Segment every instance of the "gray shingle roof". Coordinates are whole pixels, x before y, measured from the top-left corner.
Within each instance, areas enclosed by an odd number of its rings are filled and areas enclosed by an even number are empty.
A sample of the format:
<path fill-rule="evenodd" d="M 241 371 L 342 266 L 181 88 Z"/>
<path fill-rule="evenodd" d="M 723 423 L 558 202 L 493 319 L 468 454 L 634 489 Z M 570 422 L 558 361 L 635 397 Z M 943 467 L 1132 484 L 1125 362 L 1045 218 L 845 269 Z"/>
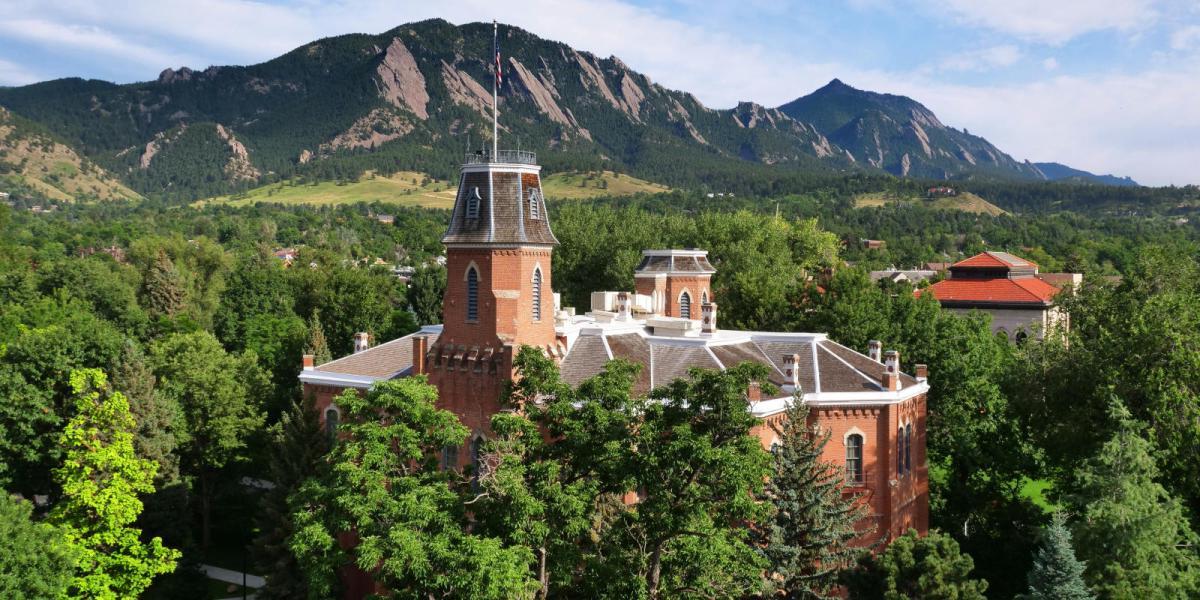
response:
<path fill-rule="evenodd" d="M 468 243 L 524 244 L 557 245 L 557 241 L 551 230 L 541 189 L 539 176 L 535 173 L 501 170 L 502 166 L 490 169 L 466 171 L 462 174 L 451 221 L 442 241 L 447 244 Z M 471 204 L 477 194 L 479 198 L 477 211 L 472 209 Z M 531 203 L 536 203 L 537 215 L 531 214 Z"/>

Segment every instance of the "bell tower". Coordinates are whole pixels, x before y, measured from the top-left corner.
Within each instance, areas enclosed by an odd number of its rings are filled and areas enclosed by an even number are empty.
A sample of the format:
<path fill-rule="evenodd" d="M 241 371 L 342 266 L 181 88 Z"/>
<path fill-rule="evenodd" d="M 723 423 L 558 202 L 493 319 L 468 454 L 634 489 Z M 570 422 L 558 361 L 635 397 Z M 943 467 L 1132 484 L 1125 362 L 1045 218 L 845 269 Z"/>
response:
<path fill-rule="evenodd" d="M 485 431 L 491 415 L 499 410 L 498 399 L 502 383 L 512 377 L 512 358 L 521 345 L 540 347 L 554 358 L 563 355 L 555 336 L 551 262 L 553 248 L 559 243 L 551 232 L 535 154 L 526 150 L 468 154 L 461 170 L 457 197 L 448 229 L 442 240 L 447 248 L 447 284 L 443 305 L 443 328 L 439 338 L 430 346 L 424 368 L 439 391 L 440 405 L 458 413 L 466 426 Z"/>

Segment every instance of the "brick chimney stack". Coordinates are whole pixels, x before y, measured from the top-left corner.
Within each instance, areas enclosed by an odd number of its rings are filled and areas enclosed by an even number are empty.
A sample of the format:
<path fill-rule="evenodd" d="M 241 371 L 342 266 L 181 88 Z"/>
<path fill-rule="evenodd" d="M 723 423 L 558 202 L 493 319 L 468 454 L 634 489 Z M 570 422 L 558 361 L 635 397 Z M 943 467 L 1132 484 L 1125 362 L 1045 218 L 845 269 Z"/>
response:
<path fill-rule="evenodd" d="M 928 368 L 926 364 L 914 364 L 914 372 L 915 378 L 919 381 L 926 381 L 928 377 Z"/>
<path fill-rule="evenodd" d="M 898 351 L 890 350 L 885 353 L 884 358 L 885 371 L 882 378 L 882 387 L 887 391 L 898 391 L 900 388 L 900 360 Z"/>
<path fill-rule="evenodd" d="M 354 337 L 354 346 L 353 352 L 357 354 L 358 353 L 367 350 L 370 346 L 370 337 L 368 332 L 357 332 Z"/>
<path fill-rule="evenodd" d="M 315 359 L 314 355 L 310 354 L 305 354 L 302 358 L 302 362 L 303 370 L 307 371 L 315 369 Z"/>
<path fill-rule="evenodd" d="M 702 315 L 701 332 L 707 334 L 712 334 L 716 333 L 717 303 L 709 302 L 701 305 Z"/>
<path fill-rule="evenodd" d="M 882 343 L 878 340 L 870 340 L 868 343 L 868 356 L 876 362 L 882 362 Z"/>
<path fill-rule="evenodd" d="M 787 383 L 793 387 L 794 391 L 800 391 L 800 385 L 799 370 L 798 366 L 800 358 L 799 354 L 791 354 L 783 356 L 784 368 L 784 373 Z"/>

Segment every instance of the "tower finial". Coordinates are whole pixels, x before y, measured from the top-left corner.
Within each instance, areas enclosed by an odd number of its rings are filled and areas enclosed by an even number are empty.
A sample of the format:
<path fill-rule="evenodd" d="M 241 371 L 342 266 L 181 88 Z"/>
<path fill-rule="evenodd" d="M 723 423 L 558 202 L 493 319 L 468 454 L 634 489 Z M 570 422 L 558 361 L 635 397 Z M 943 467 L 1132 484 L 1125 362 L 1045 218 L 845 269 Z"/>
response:
<path fill-rule="evenodd" d="M 494 70 L 495 74 L 493 82 L 493 144 L 492 161 L 498 160 L 498 90 L 501 80 L 501 60 L 500 51 L 498 43 L 498 22 L 494 19 Z"/>

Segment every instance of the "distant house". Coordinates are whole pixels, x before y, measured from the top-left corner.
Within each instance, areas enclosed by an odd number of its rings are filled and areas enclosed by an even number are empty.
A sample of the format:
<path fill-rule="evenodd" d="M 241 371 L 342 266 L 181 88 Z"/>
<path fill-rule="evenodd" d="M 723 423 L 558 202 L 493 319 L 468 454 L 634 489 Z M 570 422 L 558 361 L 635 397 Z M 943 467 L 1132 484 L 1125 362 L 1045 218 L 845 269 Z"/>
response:
<path fill-rule="evenodd" d="M 395 215 L 385 214 L 379 214 L 374 217 L 378 222 L 383 224 L 390 225 L 394 224 L 395 219 Z"/>
<path fill-rule="evenodd" d="M 873 250 L 880 250 L 885 248 L 886 242 L 882 240 L 860 239 L 860 243 L 864 249 Z"/>
<path fill-rule="evenodd" d="M 297 252 L 295 248 L 283 248 L 274 251 L 273 256 L 277 259 L 283 262 L 285 267 L 290 267 L 296 258 Z"/>
<path fill-rule="evenodd" d="M 927 196 L 932 197 L 945 197 L 957 195 L 957 190 L 954 188 L 942 186 L 932 187 L 927 189 Z"/>
<path fill-rule="evenodd" d="M 1031 335 L 1041 339 L 1044 331 L 1057 324 L 1066 324 L 1067 317 L 1055 303 L 1055 298 L 1066 285 L 1077 285 L 1082 280 L 1079 274 L 1059 273 L 1038 274 L 1038 264 L 1005 252 L 984 252 L 949 267 L 950 277 L 916 293 L 932 293 L 944 309 L 962 313 L 978 310 L 992 315 L 992 330 L 1019 343 Z"/>
<path fill-rule="evenodd" d="M 944 272 L 948 270 L 952 263 L 946 262 L 926 262 L 923 268 L 927 270 L 938 272 Z"/>
<path fill-rule="evenodd" d="M 917 270 L 919 269 L 908 270 L 890 269 L 892 270 L 872 271 L 869 274 L 872 281 L 877 282 L 882 280 L 886 280 L 896 283 L 906 282 L 914 284 L 936 277 L 938 272 L 930 270 Z"/>

